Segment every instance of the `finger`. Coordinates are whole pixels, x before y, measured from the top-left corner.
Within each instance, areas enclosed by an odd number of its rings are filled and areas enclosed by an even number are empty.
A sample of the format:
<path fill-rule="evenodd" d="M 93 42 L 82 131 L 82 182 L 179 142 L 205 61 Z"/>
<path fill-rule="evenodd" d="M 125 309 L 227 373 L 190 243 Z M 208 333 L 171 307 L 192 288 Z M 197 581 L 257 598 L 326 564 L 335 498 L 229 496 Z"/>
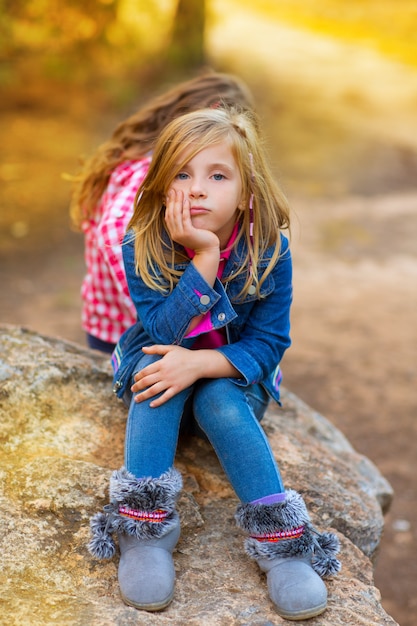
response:
<path fill-rule="evenodd" d="M 187 199 L 183 201 L 182 221 L 183 227 L 184 228 L 186 229 L 193 228 L 191 218 L 191 211 L 190 213 L 191 208 L 190 201 Z"/>
<path fill-rule="evenodd" d="M 168 226 L 173 224 L 174 207 L 176 199 L 176 193 L 174 189 L 170 189 L 167 194 L 165 209 L 165 220 Z"/>
<path fill-rule="evenodd" d="M 176 214 L 180 210 L 182 210 L 182 203 L 183 199 L 181 190 L 170 189 L 168 193 L 167 198 L 167 202 L 166 207 L 169 214 L 172 215 Z"/>
<path fill-rule="evenodd" d="M 134 400 L 136 403 L 140 403 L 144 401 L 154 397 L 163 392 L 166 389 L 162 383 L 157 383 L 147 388 L 144 390 L 139 392 L 134 396 Z"/>
<path fill-rule="evenodd" d="M 156 408 L 162 405 L 170 399 L 175 395 L 175 392 L 171 389 L 173 388 L 169 388 L 157 398 L 151 401 L 149 405 L 152 408 Z"/>
<path fill-rule="evenodd" d="M 173 348 L 172 347 L 171 345 L 158 344 L 154 344 L 150 346 L 143 346 L 142 351 L 148 354 L 155 354 L 164 355 Z"/>
<path fill-rule="evenodd" d="M 161 381 L 161 377 L 158 372 L 154 372 L 140 377 L 134 377 L 135 383 L 131 387 L 131 391 L 135 393 L 141 391 L 154 385 Z"/>
<path fill-rule="evenodd" d="M 155 363 L 152 363 L 136 373 L 133 378 L 137 382 L 144 379 L 146 377 L 156 373 L 157 372 L 159 368 L 158 369 L 159 362 Z"/>

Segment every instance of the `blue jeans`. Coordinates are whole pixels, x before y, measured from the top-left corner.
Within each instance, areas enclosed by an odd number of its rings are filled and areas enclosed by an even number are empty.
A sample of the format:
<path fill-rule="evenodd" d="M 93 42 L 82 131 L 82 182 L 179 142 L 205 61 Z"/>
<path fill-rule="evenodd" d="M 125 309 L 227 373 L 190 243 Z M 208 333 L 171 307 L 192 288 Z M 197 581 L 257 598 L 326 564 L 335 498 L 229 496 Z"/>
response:
<path fill-rule="evenodd" d="M 269 495 L 283 492 L 284 488 L 278 467 L 267 438 L 260 424 L 269 400 L 264 388 L 258 384 L 247 387 L 242 387 L 225 378 L 213 379 L 200 379 L 193 386 L 182 391 L 159 407 L 151 408 L 148 401 L 137 403 L 131 398 L 126 430 L 125 451 L 125 467 L 138 478 L 147 476 L 158 477 L 173 466 L 175 457 L 181 421 L 184 416 L 184 409 L 188 407 L 200 427 L 211 443 L 226 474 L 238 498 L 243 502 L 249 502 Z M 139 371 L 159 357 L 143 355 L 135 371 Z"/>
<path fill-rule="evenodd" d="M 87 336 L 87 343 L 89 348 L 93 349 L 98 350 L 107 354 L 111 354 L 114 351 L 116 344 L 110 342 L 104 341 L 88 333 L 87 332 L 86 338 Z"/>

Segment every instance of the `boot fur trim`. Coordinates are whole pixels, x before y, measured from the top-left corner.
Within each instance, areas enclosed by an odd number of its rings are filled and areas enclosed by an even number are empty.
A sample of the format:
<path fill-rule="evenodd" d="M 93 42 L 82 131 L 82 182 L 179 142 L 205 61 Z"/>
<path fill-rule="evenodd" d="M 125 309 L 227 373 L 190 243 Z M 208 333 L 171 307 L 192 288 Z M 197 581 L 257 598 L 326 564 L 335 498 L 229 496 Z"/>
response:
<path fill-rule="evenodd" d="M 175 508 L 177 498 L 182 488 L 182 478 L 180 473 L 172 468 L 157 478 L 150 478 L 138 479 L 123 467 L 113 473 L 110 480 L 110 503 L 104 507 L 104 512 L 95 514 L 90 521 L 91 539 L 88 545 L 89 552 L 98 559 L 111 559 L 117 550 L 112 537 L 113 533 L 124 533 L 135 536 L 139 539 L 150 539 L 162 537 L 178 524 L 178 515 Z M 161 521 L 139 521 L 126 516 L 119 513 L 119 507 L 151 512 L 162 509 L 166 514 Z"/>
<path fill-rule="evenodd" d="M 110 479 L 110 500 L 128 508 L 152 511 L 159 509 L 170 511 L 174 509 L 177 498 L 182 487 L 182 478 L 180 473 L 176 469 L 172 468 L 157 478 L 150 477 L 138 479 L 123 466 L 121 469 L 114 471 Z"/>
<path fill-rule="evenodd" d="M 310 520 L 304 501 L 301 495 L 293 490 L 286 490 L 286 499 L 282 502 L 271 504 L 240 504 L 237 509 L 236 516 L 237 525 L 249 534 L 273 533 L 279 530 L 287 530 L 307 524 Z"/>
<path fill-rule="evenodd" d="M 311 564 L 314 570 L 323 578 L 337 573 L 341 567 L 340 563 L 335 556 L 339 551 L 340 545 L 337 536 L 332 533 L 325 533 L 321 534 L 313 528 L 302 496 L 293 490 L 287 490 L 285 501 L 268 505 L 244 503 L 238 506 L 235 518 L 238 526 L 250 535 L 263 534 L 273 534 L 278 532 L 291 531 L 304 525 L 304 532 L 298 537 L 277 541 L 259 541 L 252 536 L 245 540 L 245 551 L 253 560 L 265 559 L 300 557 L 311 557 Z"/>

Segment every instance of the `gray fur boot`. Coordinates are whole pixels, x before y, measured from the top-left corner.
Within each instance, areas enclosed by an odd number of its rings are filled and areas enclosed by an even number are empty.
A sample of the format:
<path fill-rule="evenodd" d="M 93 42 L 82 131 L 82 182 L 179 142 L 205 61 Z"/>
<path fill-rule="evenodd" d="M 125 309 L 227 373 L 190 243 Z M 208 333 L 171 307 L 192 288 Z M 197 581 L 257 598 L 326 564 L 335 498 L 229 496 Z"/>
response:
<path fill-rule="evenodd" d="M 113 472 L 110 481 L 110 504 L 104 507 L 104 512 L 94 515 L 90 522 L 92 536 L 88 548 L 91 554 L 98 558 L 110 558 L 115 554 L 116 548 L 112 535 L 117 532 L 120 554 L 118 575 L 121 595 L 125 603 L 136 608 L 151 611 L 163 610 L 171 601 L 174 593 L 175 573 L 172 554 L 180 535 L 180 520 L 175 508 L 176 500 L 182 487 L 182 479 L 180 473 L 173 468 L 157 478 L 138 479 L 124 468 Z"/>
<path fill-rule="evenodd" d="M 340 570 L 341 566 L 335 555 L 339 552 L 339 539 L 332 533 L 318 533 L 312 526 L 303 498 L 296 491 L 288 490 L 284 501 L 272 504 L 240 504 L 237 509 L 236 520 L 238 526 L 251 536 L 245 540 L 245 550 L 250 557 L 256 560 L 262 571 L 266 573 L 269 595 L 279 615 L 288 620 L 303 620 L 319 615 L 325 610 L 327 603 L 327 590 L 322 578 L 335 574 Z"/>

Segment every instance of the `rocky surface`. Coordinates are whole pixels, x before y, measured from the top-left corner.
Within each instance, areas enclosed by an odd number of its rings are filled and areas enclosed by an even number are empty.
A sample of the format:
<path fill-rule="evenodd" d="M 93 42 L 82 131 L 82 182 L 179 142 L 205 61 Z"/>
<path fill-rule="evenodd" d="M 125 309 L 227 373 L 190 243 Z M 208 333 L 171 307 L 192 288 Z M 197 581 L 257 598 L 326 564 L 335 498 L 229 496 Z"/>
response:
<path fill-rule="evenodd" d="M 175 555 L 177 584 L 174 602 L 161 614 L 140 613 L 120 602 L 117 581 L 117 556 L 109 562 L 94 561 L 85 548 L 89 535 L 89 518 L 107 501 L 108 477 L 122 463 L 126 408 L 111 393 L 109 364 L 100 355 L 74 344 L 10 326 L 1 326 L 0 331 L 0 431 L 2 440 L 0 510 L 2 569 L 0 575 L 3 614 L 9 624 L 37 626 L 59 625 L 92 626 L 141 624 L 242 625 L 261 626 L 286 624 L 273 610 L 262 575 L 242 550 L 243 537 L 234 524 L 235 498 L 209 445 L 196 437 L 181 440 L 176 462 L 184 477 L 185 488 L 179 504 L 183 533 Z M 282 409 L 272 404 L 264 422 L 287 485 L 300 491 L 305 498 L 315 525 L 320 529 L 331 528 L 336 531 L 342 543 L 342 574 L 328 582 L 329 610 L 308 623 L 323 626 L 395 626 L 396 622 L 382 609 L 379 592 L 373 584 L 373 562 L 383 531 L 383 515 L 391 505 L 392 489 L 373 464 L 353 449 L 344 436 L 324 418 L 284 389 Z"/>

